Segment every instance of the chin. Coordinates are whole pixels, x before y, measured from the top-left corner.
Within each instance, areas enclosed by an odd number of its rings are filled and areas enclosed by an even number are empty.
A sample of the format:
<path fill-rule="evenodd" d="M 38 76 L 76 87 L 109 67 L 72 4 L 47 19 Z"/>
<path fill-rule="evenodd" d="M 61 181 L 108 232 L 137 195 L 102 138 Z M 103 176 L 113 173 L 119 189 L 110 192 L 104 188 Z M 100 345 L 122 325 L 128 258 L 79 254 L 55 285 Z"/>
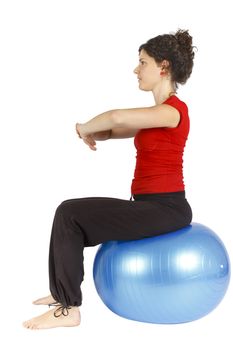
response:
<path fill-rule="evenodd" d="M 139 82 L 139 89 L 143 91 L 151 91 L 153 90 L 149 87 L 142 84 L 142 82 Z"/>
<path fill-rule="evenodd" d="M 139 89 L 143 91 L 151 91 L 151 89 L 141 86 L 139 86 Z"/>

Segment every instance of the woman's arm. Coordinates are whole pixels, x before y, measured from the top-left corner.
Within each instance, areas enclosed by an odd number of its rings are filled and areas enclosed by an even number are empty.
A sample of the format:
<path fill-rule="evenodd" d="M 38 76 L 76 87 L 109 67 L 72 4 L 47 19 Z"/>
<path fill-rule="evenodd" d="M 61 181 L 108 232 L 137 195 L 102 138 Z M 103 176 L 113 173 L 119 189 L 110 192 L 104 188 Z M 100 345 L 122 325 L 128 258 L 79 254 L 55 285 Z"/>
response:
<path fill-rule="evenodd" d="M 118 139 L 134 137 L 138 131 L 138 130 L 133 129 L 121 128 L 115 128 L 111 130 L 102 131 L 98 132 L 85 136 L 81 137 L 80 132 L 79 134 L 78 129 L 81 124 L 76 124 L 76 129 L 79 136 L 79 137 L 83 139 L 84 143 L 88 145 L 90 149 L 95 151 L 96 149 L 96 141 L 104 141 L 110 139 Z"/>
<path fill-rule="evenodd" d="M 116 127 L 118 128 L 113 128 L 111 131 L 111 139 L 118 139 L 131 138 L 135 136 L 139 130 L 139 129 L 126 128 L 120 127 Z"/>
<path fill-rule="evenodd" d="M 92 134 L 93 139 L 96 141 L 103 141 L 111 139 L 121 139 L 134 137 L 139 130 L 137 129 L 133 129 L 118 127 L 119 128 L 114 128 L 110 130 L 103 131 L 97 132 Z"/>
<path fill-rule="evenodd" d="M 178 110 L 171 106 L 166 104 L 162 104 L 157 106 L 141 108 L 127 109 L 112 110 L 101 114 L 92 119 L 84 124 L 77 124 L 76 130 L 82 138 L 88 135 L 102 131 L 111 130 L 117 128 L 122 128 L 138 130 L 141 129 L 161 127 L 175 127 L 179 124 L 180 116 Z"/>
<path fill-rule="evenodd" d="M 112 110 L 99 115 L 84 124 L 76 123 L 76 131 L 83 140 L 92 150 L 96 150 L 96 140 L 105 140 L 109 138 L 126 138 L 135 136 L 138 130 L 143 129 L 161 127 L 175 127 L 179 124 L 180 116 L 178 110 L 169 105 L 163 104 L 157 106 L 142 108 L 126 109 Z"/>

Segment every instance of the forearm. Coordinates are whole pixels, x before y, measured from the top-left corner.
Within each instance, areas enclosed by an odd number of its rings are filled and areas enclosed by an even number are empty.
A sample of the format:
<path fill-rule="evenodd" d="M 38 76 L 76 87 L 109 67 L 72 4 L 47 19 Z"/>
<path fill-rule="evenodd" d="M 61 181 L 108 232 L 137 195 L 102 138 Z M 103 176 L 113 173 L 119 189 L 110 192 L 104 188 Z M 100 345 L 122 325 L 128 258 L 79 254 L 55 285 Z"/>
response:
<path fill-rule="evenodd" d="M 111 138 L 112 130 L 106 130 L 104 131 L 96 132 L 92 134 L 93 139 L 96 141 L 103 141 L 107 140 Z"/>
<path fill-rule="evenodd" d="M 97 138 L 99 132 L 106 131 L 110 132 L 112 128 L 116 126 L 114 115 L 115 111 L 111 110 L 103 113 L 97 116 L 85 123 L 81 125 L 81 132 L 84 134 L 96 134 Z"/>

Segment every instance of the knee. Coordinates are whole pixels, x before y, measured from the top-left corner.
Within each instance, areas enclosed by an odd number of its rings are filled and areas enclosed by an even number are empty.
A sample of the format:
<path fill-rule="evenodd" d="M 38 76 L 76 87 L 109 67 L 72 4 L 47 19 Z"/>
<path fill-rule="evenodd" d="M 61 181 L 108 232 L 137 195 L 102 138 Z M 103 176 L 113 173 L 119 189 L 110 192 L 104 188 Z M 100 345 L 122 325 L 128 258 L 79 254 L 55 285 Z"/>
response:
<path fill-rule="evenodd" d="M 63 216 L 67 214 L 67 213 L 71 211 L 70 210 L 73 205 L 73 201 L 72 199 L 70 200 L 66 200 L 62 202 L 61 203 L 57 208 L 56 210 L 56 214 L 55 214 L 56 216 L 63 215 Z"/>

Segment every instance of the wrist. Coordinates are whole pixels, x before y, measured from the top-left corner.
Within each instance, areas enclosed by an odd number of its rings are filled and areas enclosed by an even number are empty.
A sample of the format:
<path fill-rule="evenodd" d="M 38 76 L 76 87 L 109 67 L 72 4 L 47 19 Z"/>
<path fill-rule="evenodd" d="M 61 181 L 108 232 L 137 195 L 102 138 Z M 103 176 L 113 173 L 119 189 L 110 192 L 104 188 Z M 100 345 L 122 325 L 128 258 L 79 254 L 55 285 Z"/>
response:
<path fill-rule="evenodd" d="M 87 135 L 86 130 L 85 132 L 84 124 L 78 123 L 76 123 L 76 131 L 80 138 L 82 138 L 82 139 L 86 137 Z"/>
<path fill-rule="evenodd" d="M 88 134 L 86 124 L 85 126 L 86 123 L 82 124 L 81 124 L 79 128 L 79 131 L 82 138 L 86 137 Z"/>

